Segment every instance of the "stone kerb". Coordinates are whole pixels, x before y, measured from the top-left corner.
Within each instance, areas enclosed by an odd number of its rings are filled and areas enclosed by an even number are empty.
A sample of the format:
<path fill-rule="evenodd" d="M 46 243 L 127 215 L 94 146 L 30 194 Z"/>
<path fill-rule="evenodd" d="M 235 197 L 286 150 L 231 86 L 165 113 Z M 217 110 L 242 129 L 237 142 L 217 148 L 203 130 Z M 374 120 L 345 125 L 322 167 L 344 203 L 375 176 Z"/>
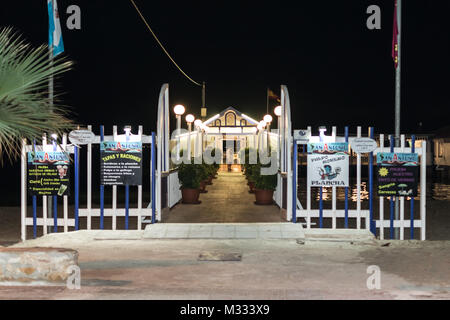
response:
<path fill-rule="evenodd" d="M 41 248 L 37 247 L 31 248 L 10 248 L 0 247 L 0 285 L 22 285 L 45 284 L 61 285 L 65 284 L 71 272 L 69 267 L 78 265 L 78 252 L 72 249 L 54 248 Z"/>

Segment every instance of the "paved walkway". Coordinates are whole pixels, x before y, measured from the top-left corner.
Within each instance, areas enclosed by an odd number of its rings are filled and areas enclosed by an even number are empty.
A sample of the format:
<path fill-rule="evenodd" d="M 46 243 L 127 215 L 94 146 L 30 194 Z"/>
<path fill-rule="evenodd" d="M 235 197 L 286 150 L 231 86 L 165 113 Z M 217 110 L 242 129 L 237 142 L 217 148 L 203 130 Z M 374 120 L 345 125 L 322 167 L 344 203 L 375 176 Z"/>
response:
<path fill-rule="evenodd" d="M 249 193 L 246 179 L 244 175 L 240 173 L 219 172 L 218 178 L 213 180 L 213 184 L 207 186 L 207 193 L 200 194 L 200 198 L 201 204 L 195 205 L 179 204 L 170 210 L 163 212 L 162 222 L 173 223 L 207 223 L 215 222 L 220 223 L 227 222 L 231 223 L 266 222 L 287 222 L 282 217 L 278 206 L 274 205 L 263 206 L 254 204 L 255 200 L 254 194 Z"/>
<path fill-rule="evenodd" d="M 181 238 L 186 239 L 273 239 L 293 239 L 304 238 L 304 233 L 300 223 L 296 224 L 287 222 L 285 223 L 204 223 L 200 224 L 192 223 L 187 224 L 181 223 L 161 223 L 148 225 L 143 233 L 143 239 L 177 239 Z"/>

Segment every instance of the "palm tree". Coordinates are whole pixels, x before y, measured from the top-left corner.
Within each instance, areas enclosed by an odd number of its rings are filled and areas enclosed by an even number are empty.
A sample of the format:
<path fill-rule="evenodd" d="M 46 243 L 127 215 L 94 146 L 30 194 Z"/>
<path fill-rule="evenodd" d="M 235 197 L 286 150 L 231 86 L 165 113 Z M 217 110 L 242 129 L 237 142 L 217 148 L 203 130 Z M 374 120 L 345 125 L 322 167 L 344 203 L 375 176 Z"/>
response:
<path fill-rule="evenodd" d="M 57 58 L 51 66 L 48 59 L 48 47 L 44 45 L 34 49 L 10 28 L 1 28 L 0 33 L 0 162 L 2 163 L 5 155 L 12 161 L 20 155 L 22 138 L 39 141 L 43 133 L 55 133 L 60 134 L 73 126 L 72 121 L 67 118 L 67 109 L 58 104 L 52 105 L 48 95 L 48 84 L 51 76 L 56 77 L 71 69 L 72 63 L 64 58 Z"/>

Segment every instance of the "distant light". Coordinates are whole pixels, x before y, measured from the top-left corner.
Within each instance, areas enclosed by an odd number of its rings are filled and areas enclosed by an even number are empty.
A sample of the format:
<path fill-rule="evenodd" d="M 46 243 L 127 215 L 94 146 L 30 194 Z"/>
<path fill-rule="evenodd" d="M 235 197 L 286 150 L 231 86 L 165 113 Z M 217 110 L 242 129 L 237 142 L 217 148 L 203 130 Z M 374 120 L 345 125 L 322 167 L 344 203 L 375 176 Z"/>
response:
<path fill-rule="evenodd" d="M 51 135 L 52 139 L 56 140 L 58 137 L 59 136 L 55 133 L 54 133 L 52 134 Z"/>
<path fill-rule="evenodd" d="M 281 117 L 282 111 L 282 107 L 281 105 L 276 107 L 275 106 L 274 113 L 275 115 L 279 117 L 280 115 Z"/>
<path fill-rule="evenodd" d="M 190 114 L 186 115 L 186 122 L 190 123 L 194 122 L 195 118 L 194 115 Z"/>
<path fill-rule="evenodd" d="M 273 119 L 271 115 L 268 114 L 264 116 L 263 120 L 267 123 L 271 123 Z"/>
<path fill-rule="evenodd" d="M 200 119 L 196 119 L 194 122 L 194 124 L 195 126 L 200 127 L 202 125 L 202 121 Z"/>
<path fill-rule="evenodd" d="M 264 126 L 265 125 L 261 124 L 261 122 L 257 125 L 257 129 L 259 130 L 263 130 Z"/>
<path fill-rule="evenodd" d="M 324 126 L 320 126 L 319 128 L 319 132 L 323 134 L 323 133 L 327 131 L 326 127 Z"/>
<path fill-rule="evenodd" d="M 263 120 L 262 119 L 259 123 L 259 125 L 263 127 L 264 128 L 265 127 L 267 123 Z"/>
<path fill-rule="evenodd" d="M 125 131 L 128 135 L 131 131 L 131 126 L 125 126 L 124 129 L 124 133 Z"/>
<path fill-rule="evenodd" d="M 180 115 L 180 116 L 184 114 L 185 112 L 185 107 L 182 105 L 176 105 L 174 108 L 174 112 L 176 115 Z"/>

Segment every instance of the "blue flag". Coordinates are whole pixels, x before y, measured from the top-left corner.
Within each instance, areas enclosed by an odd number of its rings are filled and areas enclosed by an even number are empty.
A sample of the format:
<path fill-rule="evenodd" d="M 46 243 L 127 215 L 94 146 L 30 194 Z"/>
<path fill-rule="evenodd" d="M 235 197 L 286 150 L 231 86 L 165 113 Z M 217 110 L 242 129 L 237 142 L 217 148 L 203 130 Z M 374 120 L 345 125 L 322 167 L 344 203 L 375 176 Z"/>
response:
<path fill-rule="evenodd" d="M 48 7 L 49 21 L 49 48 L 51 48 L 53 53 L 53 58 L 64 51 L 64 47 L 60 22 L 57 4 L 57 0 L 47 0 Z"/>

